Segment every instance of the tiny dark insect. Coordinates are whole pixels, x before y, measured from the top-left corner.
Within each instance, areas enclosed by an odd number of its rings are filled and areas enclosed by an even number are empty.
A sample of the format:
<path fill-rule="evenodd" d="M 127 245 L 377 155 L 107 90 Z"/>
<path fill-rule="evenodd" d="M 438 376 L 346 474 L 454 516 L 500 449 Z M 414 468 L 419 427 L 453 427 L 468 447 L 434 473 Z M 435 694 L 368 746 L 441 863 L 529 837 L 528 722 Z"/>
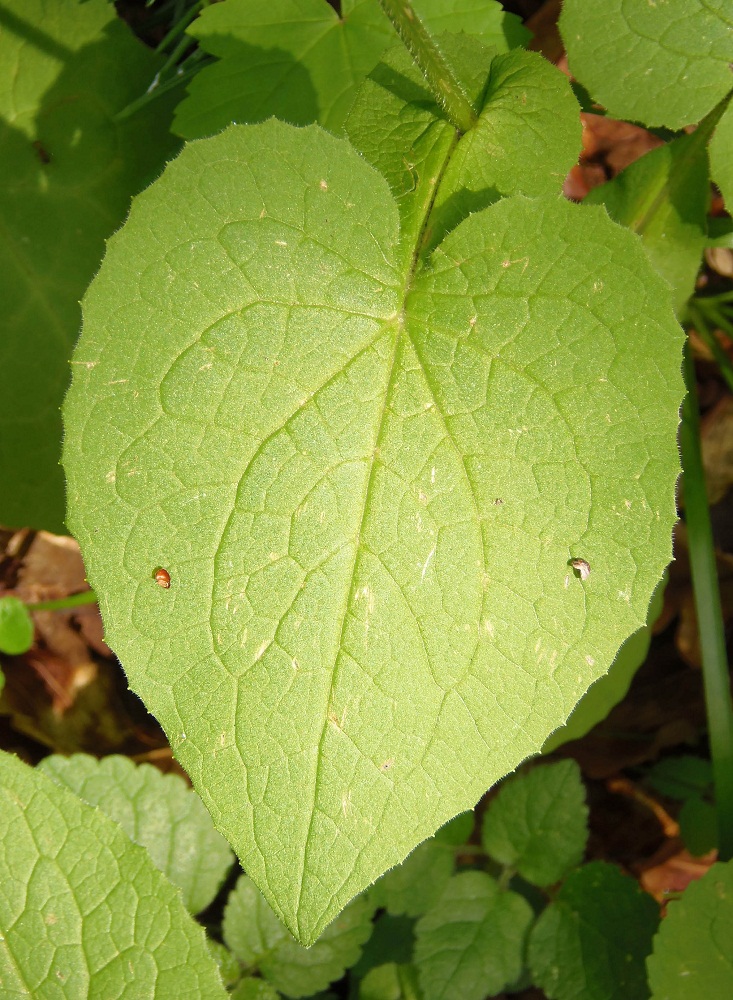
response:
<path fill-rule="evenodd" d="M 587 580 L 591 572 L 591 568 L 588 562 L 582 558 L 575 558 L 570 561 L 570 566 L 579 573 L 581 580 Z"/>
<path fill-rule="evenodd" d="M 40 141 L 36 140 L 31 143 L 36 152 L 41 163 L 48 164 L 51 162 L 51 157 Z"/>
<path fill-rule="evenodd" d="M 153 575 L 156 583 L 161 587 L 165 589 L 169 589 L 171 585 L 171 578 L 169 572 L 165 569 L 160 567 L 155 570 Z"/>

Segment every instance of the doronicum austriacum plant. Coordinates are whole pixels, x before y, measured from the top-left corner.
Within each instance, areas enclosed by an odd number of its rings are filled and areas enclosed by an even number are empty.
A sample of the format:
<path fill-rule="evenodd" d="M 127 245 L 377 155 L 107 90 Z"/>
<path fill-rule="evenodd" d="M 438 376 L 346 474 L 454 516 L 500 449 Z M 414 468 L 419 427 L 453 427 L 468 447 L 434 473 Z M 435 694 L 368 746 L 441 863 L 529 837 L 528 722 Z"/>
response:
<path fill-rule="evenodd" d="M 121 758 L 50 757 L 35 768 L 2 754 L 0 995 L 10 997 L 320 997 L 336 979 L 358 1000 L 471 1000 L 536 985 L 550 998 L 725 997 L 733 988 L 724 945 L 709 928 L 732 920 L 733 778 L 729 690 L 691 371 L 683 327 L 694 321 L 732 382 L 730 364 L 710 330 L 733 323 L 732 297 L 694 294 L 704 247 L 733 245 L 730 220 L 707 224 L 711 177 L 729 206 L 733 198 L 733 18 L 727 3 L 682 0 L 656 5 L 566 0 L 559 24 L 577 86 L 527 45 L 530 33 L 497 3 L 462 0 L 344 0 L 337 11 L 323 0 L 160 2 L 164 31 L 155 52 L 140 43 L 106 0 L 0 0 L 3 339 L 0 521 L 73 533 L 95 591 L 107 635 L 133 689 L 162 726 L 193 787 Z M 614 866 L 583 861 L 587 819 L 578 768 L 569 761 L 516 768 L 604 717 L 645 655 L 651 604 L 670 558 L 681 441 L 687 521 L 703 648 L 720 863 L 671 907 L 658 931 L 658 906 Z M 562 184 L 580 151 L 579 101 L 658 130 L 665 142 L 577 205 L 562 198 Z M 11 596 L 0 607 L 1 648 L 19 654 L 31 643 L 27 606 Z M 496 783 L 503 783 L 479 819 L 470 810 Z M 193 920 L 218 898 L 224 908 L 214 922 Z M 235 854 L 245 874 L 230 877 Z"/>

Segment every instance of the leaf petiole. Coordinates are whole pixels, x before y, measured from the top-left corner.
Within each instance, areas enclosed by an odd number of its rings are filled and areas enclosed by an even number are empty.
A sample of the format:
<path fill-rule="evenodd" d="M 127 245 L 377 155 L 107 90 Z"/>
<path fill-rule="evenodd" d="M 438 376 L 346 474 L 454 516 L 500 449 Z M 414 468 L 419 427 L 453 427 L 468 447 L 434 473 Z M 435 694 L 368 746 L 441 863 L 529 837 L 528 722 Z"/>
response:
<path fill-rule="evenodd" d="M 381 6 L 424 76 L 433 94 L 454 126 L 462 133 L 470 131 L 476 123 L 477 115 L 463 87 L 427 29 L 414 10 L 408 0 L 380 0 Z"/>

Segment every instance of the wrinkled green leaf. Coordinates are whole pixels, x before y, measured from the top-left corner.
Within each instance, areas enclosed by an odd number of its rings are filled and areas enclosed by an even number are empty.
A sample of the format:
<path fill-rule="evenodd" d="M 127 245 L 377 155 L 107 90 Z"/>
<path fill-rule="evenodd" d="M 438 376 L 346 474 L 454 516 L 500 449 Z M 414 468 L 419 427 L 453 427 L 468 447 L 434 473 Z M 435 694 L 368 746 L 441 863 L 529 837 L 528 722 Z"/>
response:
<path fill-rule="evenodd" d="M 0 651 L 9 655 L 19 655 L 29 650 L 33 644 L 34 632 L 34 626 L 31 616 L 25 603 L 14 596 L 0 597 Z"/>
<path fill-rule="evenodd" d="M 707 122 L 690 135 L 684 135 L 651 151 L 631 164 L 610 182 L 592 190 L 585 199 L 588 204 L 603 204 L 613 219 L 640 235 L 654 268 L 671 284 L 676 312 L 681 316 L 694 289 L 704 247 L 707 241 L 707 216 L 710 198 L 710 183 L 706 144 L 710 135 L 712 122 Z"/>
<path fill-rule="evenodd" d="M 471 871 L 454 876 L 433 909 L 418 921 L 416 928 L 415 962 L 419 981 L 425 1000 L 478 1000 L 495 994 L 518 979 L 522 968 L 525 938 L 533 917 L 532 909 L 524 899 L 515 893 L 503 890 L 485 872 Z"/>
<path fill-rule="evenodd" d="M 624 0 L 565 0 L 559 24 L 572 73 L 613 116 L 642 122 L 648 126 L 664 126 L 675 129 L 698 122 L 726 95 L 733 85 L 729 64 L 733 61 L 733 12 L 729 0 L 666 0 L 662 2 L 639 2 Z"/>
<path fill-rule="evenodd" d="M 490 803 L 484 817 L 482 828 L 482 843 L 488 854 L 496 860 L 517 870 L 522 877 L 532 884 L 543 887 L 555 884 L 582 860 L 588 833 L 585 791 L 577 764 L 570 759 L 552 764 L 545 764 L 508 780 Z"/>
<path fill-rule="evenodd" d="M 204 50 L 220 58 L 218 62 L 201 70 L 189 85 L 187 98 L 177 107 L 174 130 L 188 139 L 215 133 L 233 122 L 257 122 L 272 116 L 297 124 L 318 123 L 335 132 L 341 128 L 359 85 L 376 64 L 385 49 L 397 43 L 397 36 L 376 0 L 342 0 L 340 18 L 326 0 L 271 0 L 266 5 L 259 0 L 229 0 L 206 7 L 189 30 Z M 500 52 L 524 43 L 529 35 L 515 16 L 504 12 L 495 0 L 420 0 L 414 6 L 433 32 L 468 31 Z"/>
<path fill-rule="evenodd" d="M 569 875 L 554 900 L 542 914 L 530 933 L 528 957 L 535 983 L 543 989 L 550 1000 L 645 1000 L 649 996 L 644 962 L 651 951 L 653 937 L 659 921 L 658 908 L 653 899 L 642 891 L 636 882 L 608 863 L 594 862 Z"/>
<path fill-rule="evenodd" d="M 728 997 L 733 991 L 733 973 L 730 944 L 733 939 L 733 862 L 714 865 L 699 881 L 690 883 L 680 899 L 668 903 L 668 911 L 654 939 L 654 949 L 647 962 L 653 1000 L 688 1000 L 696 998 Z"/>
<path fill-rule="evenodd" d="M 328 986 L 331 982 L 340 978 L 346 969 L 358 960 L 362 946 L 371 935 L 373 906 L 364 896 L 354 900 L 337 918 L 311 948 L 305 948 L 296 941 L 276 916 L 252 881 L 246 876 L 242 876 L 228 899 L 222 927 L 224 941 L 245 966 L 257 970 L 276 988 L 291 997 L 307 996 Z"/>
<path fill-rule="evenodd" d="M 508 198 L 463 221 L 428 259 L 408 256 L 398 237 L 398 212 L 384 180 L 346 143 L 314 127 L 300 130 L 271 121 L 193 144 L 134 205 L 84 302 L 85 322 L 66 408 L 66 464 L 72 520 L 110 637 L 134 688 L 159 719 L 213 817 L 277 912 L 302 941 L 310 944 L 349 899 L 541 746 L 593 680 L 607 670 L 622 640 L 644 622 L 650 596 L 669 558 L 678 458 L 675 435 L 682 388 L 679 361 L 681 338 L 663 287 L 633 235 L 610 222 L 604 212 L 547 199 Z M 582 554 L 593 570 L 585 582 L 568 563 Z M 155 586 L 155 567 L 170 571 L 171 589 Z"/>
<path fill-rule="evenodd" d="M 729 104 L 717 125 L 709 147 L 710 163 L 712 178 L 720 190 L 729 214 L 733 211 L 733 104 Z"/>
<path fill-rule="evenodd" d="M 131 842 L 118 825 L 37 770 L 32 769 L 4 752 L 0 757 L 0 872 L 3 886 L 0 896 L 0 987 L 3 998 L 32 997 L 36 1000 L 89 997 L 113 1000 L 155 996 L 157 1000 L 222 1000 L 226 997 L 201 927 L 187 914 L 178 891 L 156 869 L 146 851 Z"/>
<path fill-rule="evenodd" d="M 565 176 L 576 161 L 580 147 L 581 131 L 578 107 L 566 78 L 536 54 L 520 51 L 495 56 L 474 38 L 445 36 L 440 43 L 453 65 L 460 66 L 469 96 L 481 110 L 477 127 L 456 142 L 456 133 L 426 89 L 420 73 L 404 48 L 390 50 L 362 86 L 345 126 L 350 140 L 388 181 L 399 206 L 403 236 L 409 236 L 408 251 L 418 233 L 425 227 L 424 244 L 431 249 L 468 214 L 486 207 L 504 196 L 519 193 L 534 195 L 560 193 Z"/>
<path fill-rule="evenodd" d="M 145 847 L 157 868 L 175 885 L 181 889 L 184 903 L 192 913 L 199 913 L 212 901 L 233 861 L 233 856 L 225 840 L 214 828 L 210 817 L 197 795 L 175 774 L 164 775 L 150 765 L 137 766 L 126 757 L 110 756 L 100 760 L 87 755 L 77 754 L 70 757 L 49 756 L 38 767 L 90 805 L 97 807 L 122 827 L 131 840 Z"/>
<path fill-rule="evenodd" d="M 427 243 L 431 249 L 466 216 L 490 205 L 499 197 L 520 193 L 532 196 L 559 194 L 566 176 L 576 161 L 581 141 L 581 126 L 577 103 L 566 78 L 537 53 L 515 51 L 492 58 L 489 76 L 483 94 L 482 110 L 476 127 L 458 143 L 437 193 L 428 224 L 431 233 Z"/>
<path fill-rule="evenodd" d="M 0 298 L 3 310 L 3 333 L 0 343 L 0 523 L 64 531 L 64 484 L 59 462 L 61 435 L 60 405 L 69 380 L 68 360 L 80 326 L 79 301 L 104 252 L 104 240 L 123 222 L 131 195 L 152 179 L 176 145 L 166 130 L 176 95 L 171 93 L 124 122 L 114 122 L 114 114 L 145 91 L 163 62 L 135 38 L 107 0 L 93 0 L 81 6 L 73 0 L 0 0 L 0 144 L 3 180 L 0 189 Z"/>

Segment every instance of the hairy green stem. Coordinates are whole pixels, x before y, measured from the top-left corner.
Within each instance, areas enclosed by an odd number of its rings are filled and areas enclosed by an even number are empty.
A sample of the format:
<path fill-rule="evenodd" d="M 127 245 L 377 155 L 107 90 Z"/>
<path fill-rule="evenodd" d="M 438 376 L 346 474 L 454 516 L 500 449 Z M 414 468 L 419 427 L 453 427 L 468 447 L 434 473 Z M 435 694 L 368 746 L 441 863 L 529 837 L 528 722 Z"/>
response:
<path fill-rule="evenodd" d="M 705 696 L 717 810 L 719 859 L 724 862 L 733 858 L 733 715 L 723 622 L 711 525 L 700 446 L 699 417 L 694 369 L 688 344 L 685 351 L 685 374 L 688 392 L 683 404 L 680 442 L 684 475 L 685 506 L 691 570 L 702 656 Z"/>
<path fill-rule="evenodd" d="M 454 126 L 461 132 L 468 132 L 476 123 L 477 115 L 461 84 L 442 54 L 435 41 L 419 18 L 408 0 L 380 0 L 381 6 L 424 76 L 432 92 Z"/>
<path fill-rule="evenodd" d="M 63 598 L 30 604 L 26 605 L 29 611 L 66 610 L 75 607 L 95 603 L 97 602 L 97 594 L 92 590 L 88 590 Z"/>

